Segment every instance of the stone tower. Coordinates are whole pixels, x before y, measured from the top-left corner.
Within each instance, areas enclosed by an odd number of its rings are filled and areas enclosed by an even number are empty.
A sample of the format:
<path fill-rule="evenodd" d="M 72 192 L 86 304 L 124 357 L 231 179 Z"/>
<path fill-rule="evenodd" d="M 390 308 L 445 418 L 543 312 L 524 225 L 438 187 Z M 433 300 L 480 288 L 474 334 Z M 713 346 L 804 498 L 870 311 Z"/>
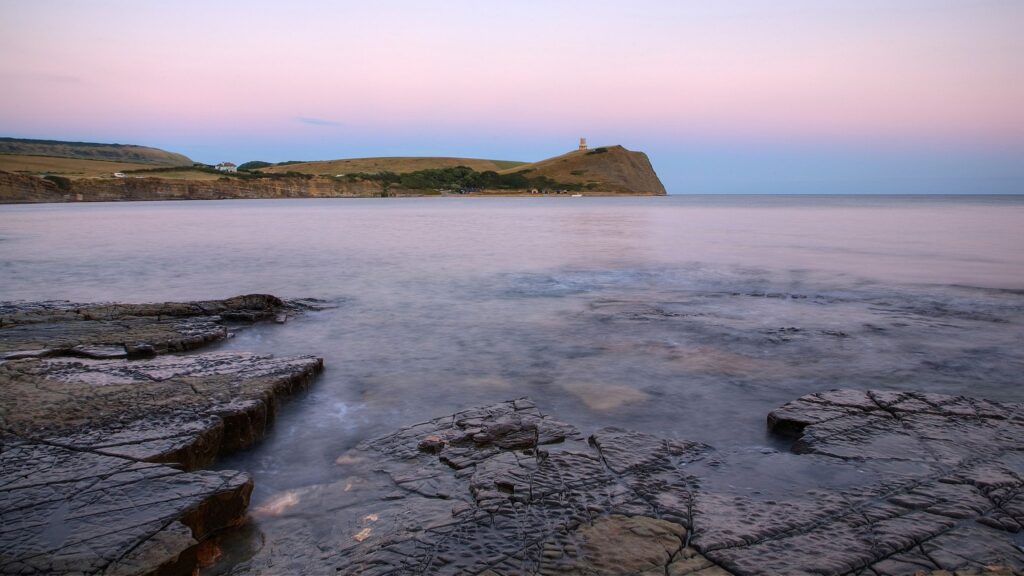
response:
<path fill-rule="evenodd" d="M 588 147 L 587 146 L 586 139 L 587 138 L 581 137 L 579 141 L 579 150 L 582 151 L 586 151 Z"/>

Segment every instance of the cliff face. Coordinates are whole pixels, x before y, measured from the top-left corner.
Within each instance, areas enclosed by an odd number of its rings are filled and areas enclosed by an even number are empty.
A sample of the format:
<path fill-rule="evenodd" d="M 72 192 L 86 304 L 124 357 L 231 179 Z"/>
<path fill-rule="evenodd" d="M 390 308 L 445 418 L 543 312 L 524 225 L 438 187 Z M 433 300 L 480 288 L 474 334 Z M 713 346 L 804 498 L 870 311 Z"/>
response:
<path fill-rule="evenodd" d="M 79 179 L 57 183 L 37 177 L 0 172 L 0 203 L 26 203 L 92 201 L 134 201 L 167 200 L 305 198 L 330 197 L 366 197 L 381 196 L 385 191 L 379 183 L 367 181 L 349 182 L 326 178 L 285 178 L 247 179 L 223 178 L 216 180 L 182 180 L 155 178 Z M 415 192 L 391 186 L 387 195 L 420 195 Z"/>
<path fill-rule="evenodd" d="M 631 151 L 618 145 L 582 151 L 575 151 L 534 163 L 508 169 L 502 172 L 509 173 L 527 171 L 527 177 L 544 176 L 561 183 L 581 184 L 591 191 L 586 193 L 641 195 L 666 195 L 666 190 L 655 172 L 647 155 L 642 152 Z"/>

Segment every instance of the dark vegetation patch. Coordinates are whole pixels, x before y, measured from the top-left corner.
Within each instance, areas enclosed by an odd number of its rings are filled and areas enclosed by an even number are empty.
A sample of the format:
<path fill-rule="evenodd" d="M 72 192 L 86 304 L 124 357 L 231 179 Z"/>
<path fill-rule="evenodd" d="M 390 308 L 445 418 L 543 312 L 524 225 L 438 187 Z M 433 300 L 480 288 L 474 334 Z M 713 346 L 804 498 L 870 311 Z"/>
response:
<path fill-rule="evenodd" d="M 580 190 L 584 188 L 579 184 L 558 182 L 546 176 L 528 176 L 529 169 L 507 174 L 501 174 L 491 170 L 479 172 L 464 165 L 446 168 L 428 169 L 398 174 L 388 171 L 373 173 L 352 173 L 337 177 L 351 181 L 366 180 L 379 182 L 386 186 L 396 185 L 412 190 L 443 190 L 474 191 L 484 189 L 509 190 L 534 189 L 543 190 Z"/>
<path fill-rule="evenodd" d="M 71 180 L 68 178 L 56 175 L 47 175 L 42 178 L 54 183 L 59 190 L 67 191 L 71 189 Z"/>
<path fill-rule="evenodd" d="M 249 171 L 269 167 L 274 165 L 273 163 L 262 161 L 251 161 L 241 164 L 236 168 L 240 171 Z"/>
<path fill-rule="evenodd" d="M 124 173 L 135 176 L 158 175 L 174 172 L 200 172 L 212 174 L 225 178 L 248 180 L 255 179 L 277 179 L 298 178 L 311 179 L 321 177 L 347 182 L 368 181 L 380 183 L 386 190 L 392 186 L 427 192 L 447 191 L 472 192 L 486 189 L 493 190 L 523 190 L 536 189 L 542 191 L 556 190 L 563 191 L 576 191 L 596 188 L 593 183 L 584 184 L 559 182 L 547 176 L 529 176 L 527 170 L 504 174 L 489 170 L 480 172 L 465 166 L 431 169 L 402 173 L 386 171 L 374 173 L 350 173 L 339 176 L 319 176 L 293 171 L 280 173 L 272 172 L 256 172 L 249 168 L 241 168 L 237 173 L 222 172 L 211 166 L 203 164 L 195 164 L 191 166 L 173 167 L 159 167 L 131 170 Z M 259 161 L 244 163 L 242 167 L 252 164 L 265 164 Z M 277 166 L 291 164 L 296 162 L 277 163 Z"/>

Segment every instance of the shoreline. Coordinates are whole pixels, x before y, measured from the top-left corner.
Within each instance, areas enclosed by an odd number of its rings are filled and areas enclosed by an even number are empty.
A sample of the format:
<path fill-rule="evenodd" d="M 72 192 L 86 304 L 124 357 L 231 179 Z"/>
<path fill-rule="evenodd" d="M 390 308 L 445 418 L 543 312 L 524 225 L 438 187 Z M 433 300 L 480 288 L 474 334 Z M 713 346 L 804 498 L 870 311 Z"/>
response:
<path fill-rule="evenodd" d="M 15 528 L 0 535 L 0 571 L 25 573 L 85 571 L 130 574 L 186 574 L 217 559 L 233 538 L 256 534 L 263 544 L 214 566 L 241 575 L 322 570 L 354 575 L 380 568 L 436 573 L 617 573 L 717 576 L 805 572 L 903 574 L 925 568 L 936 573 L 983 567 L 979 574 L 1002 574 L 1024 569 L 1024 551 L 1017 536 L 1024 528 L 1024 474 L 1019 456 L 1024 440 L 1024 405 L 920 392 L 842 389 L 805 395 L 767 413 L 764 426 L 781 447 L 717 448 L 698 442 L 582 422 L 562 422 L 525 397 L 462 410 L 364 441 L 337 457 L 341 480 L 285 491 L 256 510 L 248 510 L 253 481 L 247 472 L 206 469 L 221 456 L 255 444 L 268 434 L 282 401 L 311 384 L 324 366 L 321 358 L 216 351 L 182 354 L 228 338 L 232 331 L 260 321 L 286 322 L 290 316 L 325 304 L 256 294 L 220 300 L 155 304 L 8 303 L 0 306 L 0 414 L 2 429 L 0 492 L 0 521 Z M 763 482 L 759 474 L 782 475 L 787 482 Z"/>
<path fill-rule="evenodd" d="M 155 178 L 122 178 L 118 179 L 98 178 L 66 179 L 60 183 L 33 176 L 0 172 L 0 204 L 76 203 L 143 201 L 263 199 L 328 198 L 455 197 L 572 197 L 572 192 L 543 192 L 496 190 L 485 190 L 466 193 L 450 193 L 423 191 L 383 185 L 373 181 L 349 181 L 319 176 L 240 179 L 194 180 Z M 584 196 L 615 197 L 640 196 L 666 196 L 656 192 L 630 192 L 610 190 L 575 192 Z"/>
<path fill-rule="evenodd" d="M 0 502 L 0 524 L 11 528 L 0 535 L 0 573 L 33 573 L 190 574 L 200 565 L 217 535 L 244 522 L 254 484 L 248 472 L 207 469 L 222 456 L 252 446 L 270 432 L 281 402 L 310 385 L 323 368 L 323 360 L 311 356 L 279 358 L 242 352 L 204 352 L 179 355 L 231 337 L 231 331 L 261 320 L 283 321 L 314 303 L 286 302 L 268 295 L 250 295 L 216 301 L 152 304 L 79 304 L 52 302 L 0 305 Z"/>

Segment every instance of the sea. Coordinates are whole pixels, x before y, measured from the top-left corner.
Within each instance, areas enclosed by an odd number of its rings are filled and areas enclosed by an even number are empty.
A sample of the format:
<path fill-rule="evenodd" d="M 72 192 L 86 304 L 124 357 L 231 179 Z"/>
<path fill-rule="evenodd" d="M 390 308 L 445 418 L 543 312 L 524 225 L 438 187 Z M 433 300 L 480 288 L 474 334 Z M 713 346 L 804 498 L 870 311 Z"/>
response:
<path fill-rule="evenodd" d="M 1001 401 L 1024 401 L 1024 196 L 674 196 L 667 197 L 302 199 L 0 205 L 0 299 L 142 302 L 223 298 L 252 292 L 321 300 L 325 305 L 282 324 L 261 324 L 240 330 L 215 349 L 323 356 L 326 370 L 310 389 L 287 403 L 265 442 L 218 462 L 219 467 L 244 470 L 255 476 L 254 508 L 283 492 L 338 481 L 346 472 L 336 461 L 359 443 L 405 426 L 474 406 L 528 396 L 545 412 L 588 431 L 614 425 L 730 449 L 783 449 L 782 442 L 765 431 L 769 411 L 804 394 L 844 387 L 961 394 Z"/>

